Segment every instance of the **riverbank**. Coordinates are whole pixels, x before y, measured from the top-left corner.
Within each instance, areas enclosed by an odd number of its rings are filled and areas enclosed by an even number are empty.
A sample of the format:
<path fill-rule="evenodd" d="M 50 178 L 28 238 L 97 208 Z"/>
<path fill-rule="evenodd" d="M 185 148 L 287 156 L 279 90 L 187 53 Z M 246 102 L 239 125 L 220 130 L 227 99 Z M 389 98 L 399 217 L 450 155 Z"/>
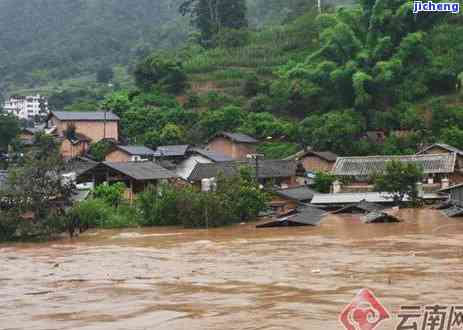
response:
<path fill-rule="evenodd" d="M 403 223 L 367 225 L 361 223 L 356 215 L 330 216 L 318 227 L 255 229 L 255 224 L 236 225 L 231 227 L 206 230 L 189 230 L 181 228 L 155 228 L 91 231 L 74 240 L 66 239 L 49 243 L 1 245 L 0 274 L 2 312 L 0 316 L 0 324 L 8 324 L 8 329 L 151 329 L 281 329 L 336 329 L 339 313 L 361 287 L 369 287 L 390 311 L 402 304 L 457 304 L 460 298 L 463 249 L 463 221 L 443 217 L 437 210 L 399 210 Z M 384 323 L 383 329 L 391 329 L 395 320 Z"/>

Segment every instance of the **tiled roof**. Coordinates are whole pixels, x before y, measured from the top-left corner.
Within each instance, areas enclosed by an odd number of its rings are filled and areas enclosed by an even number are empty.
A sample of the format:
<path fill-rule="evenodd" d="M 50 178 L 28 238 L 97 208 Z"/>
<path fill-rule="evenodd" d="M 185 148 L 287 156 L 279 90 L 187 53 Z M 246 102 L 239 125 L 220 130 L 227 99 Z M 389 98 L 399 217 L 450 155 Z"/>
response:
<path fill-rule="evenodd" d="M 356 157 L 339 157 L 336 162 L 333 169 L 333 174 L 339 176 L 369 176 L 377 172 L 383 171 L 388 161 L 398 161 L 406 163 L 413 163 L 422 168 L 425 174 L 438 173 L 450 173 L 454 172 L 456 156 L 453 152 L 452 154 L 427 154 L 419 155 L 397 156 L 378 156 Z"/>
<path fill-rule="evenodd" d="M 118 145 L 117 148 L 125 152 L 130 155 L 143 156 L 151 156 L 155 155 L 155 151 L 147 147 L 143 146 L 126 146 Z"/>
<path fill-rule="evenodd" d="M 226 162 L 233 161 L 233 158 L 230 157 L 226 155 L 213 151 L 211 151 L 199 148 L 192 148 L 190 151 L 194 153 L 197 153 L 215 162 Z"/>
<path fill-rule="evenodd" d="M 293 215 L 276 220 L 257 225 L 256 228 L 280 227 L 285 226 L 318 226 L 327 212 L 312 206 L 305 207 L 299 207 L 294 215 Z"/>
<path fill-rule="evenodd" d="M 366 201 L 367 200 L 363 200 L 356 204 L 350 205 L 349 205 L 333 212 L 334 214 L 341 213 L 347 213 L 354 209 L 357 209 L 364 212 L 370 212 L 383 210 L 384 208 L 382 205 Z"/>
<path fill-rule="evenodd" d="M 427 151 L 433 148 L 437 147 L 441 148 L 450 152 L 453 152 L 461 156 L 463 156 L 463 150 L 462 150 L 450 145 L 442 143 L 435 143 L 423 149 L 416 154 L 423 154 Z"/>
<path fill-rule="evenodd" d="M 301 151 L 287 158 L 290 159 L 294 159 L 299 160 L 307 156 L 313 155 L 325 160 L 329 162 L 335 162 L 338 157 L 339 156 L 330 151 L 325 151 L 305 150 L 301 150 Z"/>
<path fill-rule="evenodd" d="M 138 180 L 150 180 L 165 179 L 177 177 L 174 173 L 168 170 L 153 162 L 127 162 L 123 163 L 107 162 L 100 163 L 133 179 Z"/>
<path fill-rule="evenodd" d="M 235 162 L 212 163 L 211 164 L 197 163 L 187 180 L 194 181 L 198 181 L 202 179 L 217 177 L 221 173 L 227 177 L 238 175 L 241 167 L 248 167 L 253 171 L 255 171 L 255 162 L 245 161 L 233 161 Z M 268 178 L 289 177 L 295 175 L 297 165 L 295 161 L 279 160 L 261 160 L 259 163 L 259 178 L 263 179 Z"/>
<path fill-rule="evenodd" d="M 119 117 L 115 114 L 111 112 L 78 112 L 56 111 L 52 111 L 49 115 L 54 116 L 60 120 L 65 121 L 119 121 Z"/>
<path fill-rule="evenodd" d="M 185 156 L 190 146 L 188 145 L 170 145 L 168 146 L 160 146 L 156 149 L 155 153 L 155 157 L 174 157 Z"/>
<path fill-rule="evenodd" d="M 358 203 L 364 200 L 368 202 L 375 203 L 390 203 L 394 200 L 390 194 L 381 192 L 365 192 L 363 193 L 342 193 L 320 194 L 315 194 L 312 199 L 311 204 L 323 205 L 338 204 L 349 204 Z M 442 196 L 436 193 L 425 193 L 423 197 L 425 199 L 442 199 Z M 407 197 L 404 199 L 407 200 Z"/>
<path fill-rule="evenodd" d="M 316 192 L 309 188 L 309 187 L 305 185 L 303 186 L 293 187 L 285 189 L 283 189 L 275 191 L 275 193 L 281 196 L 297 201 L 301 202 L 306 201 L 310 201 L 313 197 Z"/>
<path fill-rule="evenodd" d="M 242 143 L 252 143 L 250 144 L 258 143 L 259 141 L 252 137 L 248 135 L 241 133 L 222 132 L 222 133 L 217 134 L 216 137 L 221 136 L 225 137 L 235 142 Z"/>

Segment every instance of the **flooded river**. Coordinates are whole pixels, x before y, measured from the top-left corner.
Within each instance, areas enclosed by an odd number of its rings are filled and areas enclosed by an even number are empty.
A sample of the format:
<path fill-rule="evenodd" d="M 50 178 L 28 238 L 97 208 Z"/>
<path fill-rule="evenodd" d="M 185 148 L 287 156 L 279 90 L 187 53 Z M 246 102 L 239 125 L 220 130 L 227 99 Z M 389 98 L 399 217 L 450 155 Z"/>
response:
<path fill-rule="evenodd" d="M 361 224 L 357 215 L 330 216 L 318 227 L 256 229 L 251 224 L 211 230 L 188 230 L 171 228 L 89 232 L 74 240 L 62 240 L 44 244 L 0 245 L 0 329 L 52 330 L 57 329 L 107 330 L 146 329 L 174 330 L 235 329 L 263 330 L 290 329 L 342 329 L 337 316 L 361 288 L 370 288 L 391 313 L 400 305 L 421 304 L 461 304 L 463 291 L 463 220 L 450 219 L 433 210 L 402 210 L 399 217 L 405 221 L 398 224 Z M 384 322 L 378 329 L 395 329 L 398 320 L 394 315 L 391 320 Z"/>

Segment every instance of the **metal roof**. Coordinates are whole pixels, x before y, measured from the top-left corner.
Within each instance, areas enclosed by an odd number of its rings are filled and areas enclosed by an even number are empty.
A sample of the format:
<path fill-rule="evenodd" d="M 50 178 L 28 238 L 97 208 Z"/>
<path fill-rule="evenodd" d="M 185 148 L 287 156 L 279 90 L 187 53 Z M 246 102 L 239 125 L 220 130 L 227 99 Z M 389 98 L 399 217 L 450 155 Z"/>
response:
<path fill-rule="evenodd" d="M 168 146 L 160 146 L 156 149 L 155 153 L 155 157 L 174 157 L 185 156 L 190 146 L 188 145 L 170 145 Z"/>
<path fill-rule="evenodd" d="M 119 172 L 135 180 L 150 180 L 165 179 L 177 177 L 174 173 L 168 170 L 153 162 L 127 162 L 123 163 L 109 162 L 106 161 L 99 164 L 101 164 Z"/>
<path fill-rule="evenodd" d="M 222 133 L 220 133 L 214 136 L 216 137 L 220 137 L 221 136 L 229 139 L 235 142 L 242 143 L 247 143 L 254 144 L 259 142 L 259 141 L 252 137 L 246 134 L 242 133 L 220 132 Z"/>
<path fill-rule="evenodd" d="M 321 194 L 315 194 L 312 199 L 311 204 L 329 205 L 330 204 L 353 204 L 361 202 L 363 200 L 374 203 L 391 203 L 393 200 L 391 195 L 387 193 L 381 192 L 365 192 L 363 193 L 343 193 Z M 442 196 L 436 193 L 425 193 L 423 197 L 425 199 L 442 199 Z"/>
<path fill-rule="evenodd" d="M 190 151 L 201 155 L 215 162 L 226 162 L 233 161 L 233 158 L 230 157 L 226 155 L 213 151 L 203 149 L 199 148 L 192 148 Z"/>
<path fill-rule="evenodd" d="M 336 162 L 333 168 L 334 175 L 341 176 L 369 176 L 375 173 L 383 171 L 387 163 L 391 161 L 399 161 L 405 163 L 412 163 L 423 168 L 424 174 L 439 173 L 450 173 L 454 172 L 456 157 L 456 153 L 450 154 L 428 154 L 418 155 L 396 156 L 378 156 L 356 157 L 339 157 Z"/>
<path fill-rule="evenodd" d="M 52 111 L 49 116 L 54 116 L 62 121 L 106 121 L 119 121 L 119 117 L 115 114 L 111 112 L 78 112 L 56 111 Z"/>
<path fill-rule="evenodd" d="M 463 156 L 463 150 L 460 149 L 455 147 L 448 144 L 440 143 L 435 143 L 423 149 L 416 154 L 423 154 L 427 151 L 433 148 L 437 147 L 457 154 L 461 156 Z"/>
<path fill-rule="evenodd" d="M 293 187 L 285 189 L 276 190 L 274 193 L 289 199 L 301 202 L 306 201 L 310 201 L 313 197 L 316 192 L 308 187 L 309 186 L 304 185 L 304 186 Z"/>
<path fill-rule="evenodd" d="M 241 167 L 248 167 L 255 173 L 255 161 L 235 161 L 233 162 L 211 163 L 209 164 L 197 163 L 191 173 L 188 179 L 190 181 L 198 181 L 202 179 L 217 177 L 221 173 L 227 177 L 238 175 Z M 290 177 L 295 175 L 297 164 L 295 161 L 287 160 L 260 160 L 258 166 L 259 174 L 259 178 L 263 179 L 267 178 Z"/>
<path fill-rule="evenodd" d="M 155 155 L 155 151 L 147 147 L 143 146 L 126 146 L 118 145 L 117 148 L 125 152 L 130 155 L 147 156 L 151 156 Z"/>

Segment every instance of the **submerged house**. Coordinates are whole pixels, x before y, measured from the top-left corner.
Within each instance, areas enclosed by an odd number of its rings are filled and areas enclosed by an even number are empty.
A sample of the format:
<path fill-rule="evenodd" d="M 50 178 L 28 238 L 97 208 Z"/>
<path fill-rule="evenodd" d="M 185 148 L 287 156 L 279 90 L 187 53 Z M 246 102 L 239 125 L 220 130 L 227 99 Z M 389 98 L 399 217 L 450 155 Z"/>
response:
<path fill-rule="evenodd" d="M 256 172 L 256 163 L 249 161 L 238 161 L 215 163 L 197 163 L 186 180 L 198 187 L 204 188 L 203 185 L 206 181 L 215 179 L 220 175 L 227 177 L 238 176 L 241 168 L 249 168 L 255 177 L 257 172 L 260 185 L 286 187 L 295 185 L 295 178 L 297 165 L 295 161 L 281 160 L 260 160 L 258 163 L 258 168 Z"/>
<path fill-rule="evenodd" d="M 297 208 L 297 212 L 292 215 L 260 224 L 256 225 L 256 228 L 286 227 L 301 226 L 318 226 L 321 222 L 324 216 L 328 215 L 328 213 L 318 208 L 311 206 Z"/>
<path fill-rule="evenodd" d="M 345 180 L 337 180 L 333 186 L 333 192 L 337 193 L 342 192 L 364 192 L 373 191 L 374 188 L 370 178 L 376 173 L 382 172 L 385 168 L 387 163 L 391 161 L 397 161 L 405 163 L 412 163 L 422 168 L 425 176 L 423 187 L 425 192 L 434 192 L 442 188 L 448 187 L 449 183 L 459 179 L 460 174 L 456 172 L 456 159 L 457 157 L 455 153 L 447 154 L 427 154 L 400 156 L 377 156 L 355 157 L 339 157 L 334 165 L 332 173 L 339 178 Z M 342 186 L 340 181 L 345 181 L 352 182 L 347 186 Z"/>
<path fill-rule="evenodd" d="M 451 176 L 450 180 L 452 184 L 463 183 L 463 150 L 457 148 L 447 144 L 441 143 L 435 143 L 423 149 L 417 153 L 418 155 L 435 154 L 455 154 L 456 156 L 455 169 Z"/>
<path fill-rule="evenodd" d="M 299 206 L 309 204 L 316 192 L 311 189 L 306 185 L 290 187 L 289 188 L 276 190 L 272 191 L 272 199 L 270 203 L 270 207 L 278 214 L 284 214 L 291 211 L 295 209 Z"/>
<path fill-rule="evenodd" d="M 333 212 L 332 211 L 333 214 L 350 213 L 357 213 L 364 214 L 373 212 L 377 211 L 381 211 L 386 208 L 383 205 L 371 202 L 365 201 L 367 200 L 363 200 L 358 203 L 348 205 Z"/>
<path fill-rule="evenodd" d="M 127 162 L 144 161 L 153 160 L 156 153 L 151 149 L 147 147 L 143 146 L 127 146 L 117 145 L 111 152 L 106 155 L 105 160 L 111 162 Z"/>
<path fill-rule="evenodd" d="M 124 183 L 126 187 L 125 196 L 128 200 L 133 200 L 138 193 L 142 192 L 150 185 L 156 185 L 164 181 L 171 179 L 175 179 L 177 176 L 172 172 L 153 162 L 127 162 L 123 163 L 117 162 L 106 162 L 99 163 L 78 174 L 77 179 L 77 183 L 88 182 L 92 182 L 94 186 L 104 183 L 112 184 L 110 183 L 120 182 Z"/>
<path fill-rule="evenodd" d="M 208 142 L 206 149 L 207 150 L 219 153 L 227 156 L 235 160 L 242 160 L 247 158 L 247 155 L 255 154 L 259 141 L 248 135 L 241 133 L 237 133 L 223 132 L 216 135 L 211 139 Z"/>

